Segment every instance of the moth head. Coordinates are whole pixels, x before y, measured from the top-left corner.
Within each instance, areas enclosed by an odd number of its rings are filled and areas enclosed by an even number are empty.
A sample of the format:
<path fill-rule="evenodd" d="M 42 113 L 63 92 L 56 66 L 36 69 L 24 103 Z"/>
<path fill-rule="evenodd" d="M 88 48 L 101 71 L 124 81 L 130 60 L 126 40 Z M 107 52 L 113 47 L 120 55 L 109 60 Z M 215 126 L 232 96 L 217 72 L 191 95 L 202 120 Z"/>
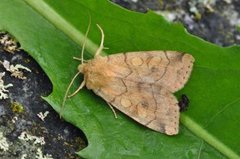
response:
<path fill-rule="evenodd" d="M 106 63 L 104 58 L 100 57 L 97 57 L 93 59 L 88 61 L 85 63 L 79 65 L 78 67 L 78 71 L 84 75 L 84 80 L 86 83 L 86 87 L 89 89 L 98 89 L 102 87 L 107 84 L 109 79 L 110 79 L 111 75 L 109 75 L 109 69 L 107 64 Z"/>
<path fill-rule="evenodd" d="M 86 65 L 86 63 L 81 63 L 83 64 L 79 64 L 77 70 L 78 68 L 78 70 L 80 73 L 84 73 L 84 69 Z"/>

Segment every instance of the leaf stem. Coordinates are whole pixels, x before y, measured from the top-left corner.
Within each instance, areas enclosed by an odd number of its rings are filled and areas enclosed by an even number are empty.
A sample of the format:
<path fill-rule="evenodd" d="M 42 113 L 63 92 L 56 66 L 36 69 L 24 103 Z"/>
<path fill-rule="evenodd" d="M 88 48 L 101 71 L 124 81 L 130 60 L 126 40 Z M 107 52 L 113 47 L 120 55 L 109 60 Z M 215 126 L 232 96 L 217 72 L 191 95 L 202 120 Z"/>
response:
<path fill-rule="evenodd" d="M 191 118 L 184 114 L 182 114 L 181 117 L 181 123 L 182 123 L 197 136 L 201 138 L 209 144 L 215 148 L 220 152 L 228 157 L 228 158 L 235 159 L 239 158 L 239 156 L 231 149 L 225 145 L 215 137 L 213 136 L 207 131 L 197 123 L 191 119 Z"/>
<path fill-rule="evenodd" d="M 85 39 L 85 31 L 81 31 L 79 30 L 65 19 L 50 6 L 42 0 L 38 1 L 34 0 L 24 0 L 27 4 L 33 8 L 38 12 L 46 19 L 51 23 L 57 28 L 66 34 L 71 39 L 76 43 L 81 46 L 83 46 Z M 96 50 L 100 47 L 92 41 L 87 37 L 86 39 L 86 43 L 85 47 L 88 52 L 94 57 Z M 106 53 L 102 51 L 101 53 L 102 55 L 106 55 Z"/>

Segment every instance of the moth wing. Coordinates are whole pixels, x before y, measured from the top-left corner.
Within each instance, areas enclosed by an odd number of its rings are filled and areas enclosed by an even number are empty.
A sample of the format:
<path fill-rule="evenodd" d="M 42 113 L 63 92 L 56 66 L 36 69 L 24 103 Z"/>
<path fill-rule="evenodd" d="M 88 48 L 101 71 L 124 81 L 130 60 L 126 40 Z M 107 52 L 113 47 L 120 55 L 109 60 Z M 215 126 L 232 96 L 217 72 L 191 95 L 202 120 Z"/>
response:
<path fill-rule="evenodd" d="M 147 51 L 143 52 L 131 52 L 123 54 L 116 54 L 108 56 L 108 64 L 110 65 L 109 69 L 115 72 L 117 71 L 116 75 L 121 78 L 125 78 L 132 81 L 153 84 L 164 87 L 171 92 L 175 92 L 181 89 L 185 84 L 190 76 L 192 69 L 194 58 L 190 54 L 186 54 L 174 51 Z"/>
<path fill-rule="evenodd" d="M 178 133 L 179 119 L 179 111 L 178 102 L 174 95 L 170 92 L 164 88 L 156 85 L 151 85 L 144 83 L 137 83 L 130 81 L 118 78 L 116 78 L 113 82 L 97 90 L 93 90 L 96 94 L 100 96 L 113 106 L 138 122 L 147 127 L 156 131 L 164 133 L 168 135 L 174 135 Z"/>
<path fill-rule="evenodd" d="M 172 51 L 150 51 L 146 52 L 134 52 L 123 54 L 116 54 L 103 57 L 97 56 L 86 65 L 84 71 L 84 76 L 87 88 L 92 90 L 112 105 L 138 122 L 154 130 L 165 133 L 169 135 L 173 135 L 178 133 L 179 119 L 179 110 L 178 101 L 172 93 L 182 88 L 187 81 L 191 73 L 194 59 L 191 55 Z"/>

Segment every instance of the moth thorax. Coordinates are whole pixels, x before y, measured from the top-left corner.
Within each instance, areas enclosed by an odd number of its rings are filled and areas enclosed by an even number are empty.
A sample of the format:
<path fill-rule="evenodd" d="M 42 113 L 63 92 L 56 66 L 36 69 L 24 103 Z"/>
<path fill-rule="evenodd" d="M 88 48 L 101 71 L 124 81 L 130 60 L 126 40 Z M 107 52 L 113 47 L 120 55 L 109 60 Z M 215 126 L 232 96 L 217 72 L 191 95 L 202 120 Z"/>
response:
<path fill-rule="evenodd" d="M 103 87 L 105 86 L 103 85 L 106 85 L 107 80 L 106 76 L 102 76 L 104 75 L 100 72 L 96 71 L 92 70 L 94 71 L 89 71 L 84 74 L 84 77 L 86 81 L 86 85 L 88 89 L 99 89 Z"/>

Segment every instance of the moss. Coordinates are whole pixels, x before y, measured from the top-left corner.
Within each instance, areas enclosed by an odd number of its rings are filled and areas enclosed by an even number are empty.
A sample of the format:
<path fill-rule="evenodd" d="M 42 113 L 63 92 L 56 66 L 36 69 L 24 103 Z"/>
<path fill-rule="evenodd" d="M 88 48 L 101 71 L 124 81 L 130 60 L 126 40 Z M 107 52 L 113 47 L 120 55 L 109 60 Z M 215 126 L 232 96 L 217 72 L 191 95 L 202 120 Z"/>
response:
<path fill-rule="evenodd" d="M 17 113 L 21 113 L 25 110 L 24 109 L 23 105 L 17 102 L 14 102 L 11 104 L 12 112 Z"/>
<path fill-rule="evenodd" d="M 239 33 L 240 33 L 240 25 L 237 25 L 236 28 Z"/>

